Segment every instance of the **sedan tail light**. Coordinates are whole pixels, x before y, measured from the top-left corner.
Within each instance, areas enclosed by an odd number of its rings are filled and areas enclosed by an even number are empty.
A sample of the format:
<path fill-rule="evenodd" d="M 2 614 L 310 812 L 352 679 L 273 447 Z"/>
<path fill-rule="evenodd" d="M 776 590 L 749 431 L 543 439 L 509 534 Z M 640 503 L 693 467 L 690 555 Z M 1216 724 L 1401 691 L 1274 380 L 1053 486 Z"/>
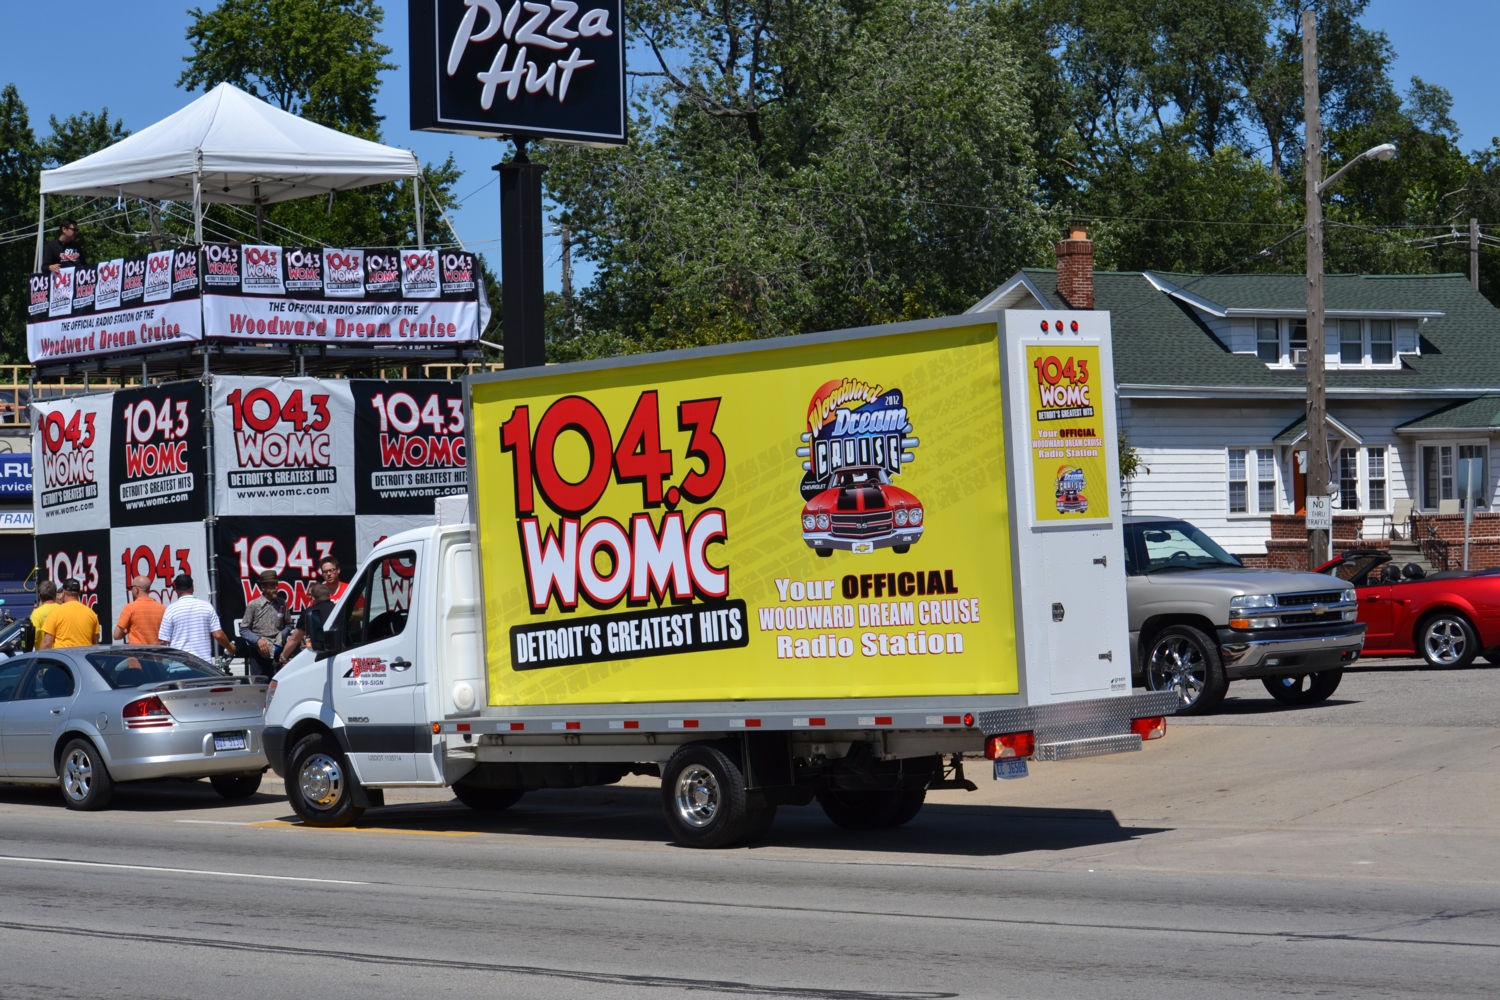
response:
<path fill-rule="evenodd" d="M 1035 749 L 1035 732 L 1027 731 L 1016 733 L 991 736 L 986 739 L 986 758 L 993 760 L 1031 757 Z"/>
<path fill-rule="evenodd" d="M 121 714 L 128 729 L 138 729 L 170 727 L 174 721 L 167 708 L 158 696 L 151 696 L 128 703 L 123 709 Z"/>

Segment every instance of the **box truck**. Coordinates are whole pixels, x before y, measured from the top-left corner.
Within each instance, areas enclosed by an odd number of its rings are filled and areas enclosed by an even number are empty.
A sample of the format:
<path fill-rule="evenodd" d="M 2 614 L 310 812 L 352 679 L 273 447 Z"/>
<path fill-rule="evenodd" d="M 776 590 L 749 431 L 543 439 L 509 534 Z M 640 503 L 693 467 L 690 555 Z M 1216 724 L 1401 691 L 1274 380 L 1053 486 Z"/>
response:
<path fill-rule="evenodd" d="M 972 788 L 963 756 L 992 758 L 996 777 L 1024 776 L 1028 763 L 1133 751 L 1162 733 L 1177 694 L 1131 692 L 1109 315 L 1101 312 L 1009 311 L 470 376 L 463 413 L 423 413 L 414 401 L 388 400 L 392 434 L 420 421 L 464 421 L 468 494 L 437 500 L 438 524 L 380 540 L 305 649 L 275 678 L 264 745 L 296 811 L 310 825 L 349 824 L 393 787 L 448 787 L 473 809 L 504 810 L 530 790 L 609 784 L 632 774 L 660 777 L 665 818 L 679 843 L 707 848 L 743 843 L 765 833 L 779 805 L 818 802 L 836 824 L 862 830 L 907 822 L 934 788 Z"/>

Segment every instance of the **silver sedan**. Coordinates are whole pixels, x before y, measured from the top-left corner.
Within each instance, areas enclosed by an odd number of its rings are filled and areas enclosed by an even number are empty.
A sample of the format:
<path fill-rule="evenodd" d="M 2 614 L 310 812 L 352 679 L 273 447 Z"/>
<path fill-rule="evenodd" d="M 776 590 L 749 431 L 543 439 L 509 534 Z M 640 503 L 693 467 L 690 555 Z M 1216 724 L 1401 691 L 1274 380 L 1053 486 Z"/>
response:
<path fill-rule="evenodd" d="M 67 807 L 85 810 L 105 808 L 118 782 L 166 778 L 209 778 L 215 789 L 228 800 L 253 795 L 268 764 L 261 741 L 267 685 L 229 676 L 191 655 L 165 647 L 93 646 L 45 650 L 0 661 L 0 783 L 59 784 Z"/>

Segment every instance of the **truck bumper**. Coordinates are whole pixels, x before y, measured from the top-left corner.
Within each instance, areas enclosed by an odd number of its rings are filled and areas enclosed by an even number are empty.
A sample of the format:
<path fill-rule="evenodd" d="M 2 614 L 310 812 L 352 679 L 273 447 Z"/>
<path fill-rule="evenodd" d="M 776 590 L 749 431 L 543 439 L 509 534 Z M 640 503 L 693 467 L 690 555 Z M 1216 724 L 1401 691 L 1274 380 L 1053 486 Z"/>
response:
<path fill-rule="evenodd" d="M 283 727 L 277 726 L 266 726 L 262 732 L 262 743 L 267 760 L 276 776 L 284 776 L 285 755 L 287 730 Z"/>
<path fill-rule="evenodd" d="M 1067 760 L 1141 750 L 1142 737 L 1130 729 L 1134 719 L 1169 716 L 1180 708 L 1180 698 L 1174 690 L 979 712 L 976 724 L 986 736 L 1032 731 L 1035 735 L 1035 760 Z"/>
<path fill-rule="evenodd" d="M 1307 635 L 1262 636 L 1230 629 L 1219 629 L 1220 656 L 1227 676 L 1230 680 L 1293 675 L 1340 668 L 1354 664 L 1362 650 L 1366 627 L 1364 623 L 1352 623 L 1336 631 Z"/>

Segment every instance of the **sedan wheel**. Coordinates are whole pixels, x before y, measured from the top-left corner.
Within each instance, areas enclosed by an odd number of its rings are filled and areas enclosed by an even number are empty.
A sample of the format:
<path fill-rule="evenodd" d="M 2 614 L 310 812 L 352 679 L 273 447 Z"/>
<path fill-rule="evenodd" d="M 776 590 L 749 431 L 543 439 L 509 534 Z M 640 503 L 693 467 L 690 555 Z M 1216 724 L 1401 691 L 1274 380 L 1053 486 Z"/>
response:
<path fill-rule="evenodd" d="M 1176 691 L 1181 701 L 1180 714 L 1206 714 L 1216 709 L 1224 698 L 1228 685 L 1215 643 L 1199 629 L 1185 625 L 1169 626 L 1155 636 L 1145 666 L 1145 686 L 1152 691 Z"/>
<path fill-rule="evenodd" d="M 115 785 L 94 744 L 84 739 L 74 739 L 65 746 L 59 762 L 59 778 L 65 804 L 70 809 L 89 811 L 105 808 L 112 797 Z"/>
<path fill-rule="evenodd" d="M 1441 612 L 1425 620 L 1418 628 L 1418 647 L 1423 657 L 1430 666 L 1440 668 L 1462 668 L 1468 666 L 1479 652 L 1478 641 L 1470 624 L 1463 616 L 1453 612 Z"/>

